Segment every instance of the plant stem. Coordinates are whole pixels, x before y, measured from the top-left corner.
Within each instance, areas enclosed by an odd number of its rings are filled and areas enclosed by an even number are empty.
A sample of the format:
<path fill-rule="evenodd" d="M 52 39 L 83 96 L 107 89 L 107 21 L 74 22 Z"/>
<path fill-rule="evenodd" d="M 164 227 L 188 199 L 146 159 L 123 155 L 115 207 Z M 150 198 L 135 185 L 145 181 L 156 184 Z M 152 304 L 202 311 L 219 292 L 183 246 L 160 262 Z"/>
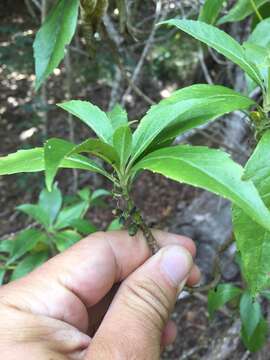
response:
<path fill-rule="evenodd" d="M 140 229 L 142 232 L 145 238 L 147 244 L 152 254 L 154 254 L 159 250 L 159 246 L 157 242 L 157 241 L 153 235 L 151 230 L 146 223 L 143 218 L 140 212 L 136 207 L 131 197 L 130 196 L 128 189 L 125 183 L 121 185 L 122 193 L 122 198 L 124 201 L 124 207 L 130 217 L 132 221 L 132 223 L 136 224 Z M 122 210 L 124 209 L 119 209 Z"/>

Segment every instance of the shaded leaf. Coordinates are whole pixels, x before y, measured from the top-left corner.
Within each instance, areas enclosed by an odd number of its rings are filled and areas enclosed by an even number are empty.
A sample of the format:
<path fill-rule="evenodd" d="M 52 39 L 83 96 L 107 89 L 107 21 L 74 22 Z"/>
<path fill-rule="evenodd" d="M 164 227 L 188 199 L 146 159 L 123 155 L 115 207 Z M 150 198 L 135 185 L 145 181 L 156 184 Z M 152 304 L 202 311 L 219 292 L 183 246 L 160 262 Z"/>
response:
<path fill-rule="evenodd" d="M 80 240 L 81 238 L 80 234 L 72 230 L 66 230 L 56 234 L 55 235 L 53 239 L 53 240 L 55 243 L 58 251 L 62 252 Z"/>
<path fill-rule="evenodd" d="M 255 221 L 267 229 L 270 229 L 270 214 L 260 197 L 257 190 L 251 181 L 242 181 L 243 168 L 232 160 L 229 155 L 219 150 L 212 149 L 197 146 L 193 147 L 186 145 L 173 146 L 175 147 L 164 148 L 151 153 L 144 158 L 134 167 L 134 172 L 141 168 L 157 172 L 171 179 L 182 182 L 205 189 L 229 199 L 240 207 Z"/>
<path fill-rule="evenodd" d="M 82 201 L 74 205 L 64 208 L 59 214 L 57 218 L 55 223 L 54 228 L 59 230 L 64 228 L 70 226 L 71 221 L 79 218 L 84 215 L 84 214 L 87 210 L 89 206 L 89 202 L 87 201 Z"/>
<path fill-rule="evenodd" d="M 261 319 L 251 337 L 248 337 L 244 328 L 242 328 L 241 334 L 244 345 L 246 346 L 249 351 L 254 352 L 260 350 L 267 341 L 268 329 L 268 324 L 266 320 L 262 319 Z"/>
<path fill-rule="evenodd" d="M 240 302 L 240 315 L 243 329 L 244 329 L 247 338 L 250 338 L 253 334 L 259 323 L 262 318 L 261 308 L 260 305 L 257 300 L 254 299 L 250 293 L 246 291 L 242 296 Z"/>
<path fill-rule="evenodd" d="M 221 284 L 215 289 L 211 289 L 208 294 L 208 310 L 210 317 L 212 317 L 215 311 L 222 307 L 223 306 L 228 302 L 233 299 L 237 297 L 241 294 L 242 290 L 230 284 Z"/>
<path fill-rule="evenodd" d="M 65 46 L 69 44 L 74 34 L 76 28 L 79 4 L 79 0 L 59 0 L 55 5 L 49 14 L 44 23 L 41 27 L 36 36 L 33 47 L 34 47 L 35 66 L 36 78 L 36 89 L 38 89 L 42 83 L 53 71 L 57 67 L 64 56 Z"/>
<path fill-rule="evenodd" d="M 11 276 L 11 281 L 18 279 L 26 275 L 42 264 L 47 260 L 48 260 L 49 256 L 48 252 L 39 252 L 37 253 L 28 255 L 17 265 Z"/>
<path fill-rule="evenodd" d="M 8 254 L 12 253 L 14 245 L 14 241 L 9 239 L 5 239 L 7 240 L 1 240 L 0 243 L 0 252 L 8 253 Z"/>
<path fill-rule="evenodd" d="M 202 21 L 209 24 L 215 24 L 219 14 L 222 9 L 224 5 L 224 0 L 206 0 L 203 5 L 200 11 L 200 13 L 198 19 L 200 21 Z"/>
<path fill-rule="evenodd" d="M 51 192 L 50 193 L 47 189 L 43 189 L 39 197 L 39 207 L 43 209 L 48 215 L 50 220 L 50 226 L 53 223 L 57 215 L 61 208 L 62 204 L 62 195 L 60 190 L 58 189 L 57 184 L 54 184 L 54 185 Z"/>
<path fill-rule="evenodd" d="M 209 46 L 216 50 L 218 52 L 222 54 L 240 67 L 264 90 L 264 85 L 262 80 L 258 69 L 254 63 L 247 60 L 245 54 L 244 50 L 241 45 L 225 32 L 211 25 L 204 23 L 200 21 L 171 19 L 162 23 L 162 24 L 166 24 L 173 25 Z"/>
<path fill-rule="evenodd" d="M 41 241 L 41 242 L 45 240 L 46 237 L 44 233 L 36 229 L 28 229 L 19 233 L 13 241 L 14 243 L 13 250 L 9 259 L 7 262 L 7 265 L 11 264 L 36 246 L 37 243 Z"/>
<path fill-rule="evenodd" d="M 219 25 L 223 24 L 227 22 L 233 22 L 240 21 L 244 19 L 248 16 L 252 14 L 254 12 L 254 8 L 252 3 L 251 0 L 238 0 L 236 3 L 225 16 L 221 17 L 218 22 Z M 254 4 L 256 5 L 257 9 L 262 5 L 268 1 L 269 0 L 253 0 Z"/>
<path fill-rule="evenodd" d="M 257 65 L 261 75 L 265 82 L 265 84 L 268 84 L 268 71 L 270 55 L 270 19 L 265 19 L 258 23 L 258 24 L 253 31 L 249 37 L 244 45 L 246 52 L 246 56 Z M 250 92 L 256 88 L 256 84 L 253 80 L 248 77 L 247 79 L 248 89 Z"/>
<path fill-rule="evenodd" d="M 108 224 L 107 231 L 111 231 L 120 230 L 123 228 L 123 225 L 120 223 L 119 218 L 114 219 L 109 225 Z"/>
<path fill-rule="evenodd" d="M 104 112 L 96 106 L 87 101 L 75 100 L 65 102 L 57 105 L 80 119 L 93 130 L 102 141 L 109 143 L 111 143 L 113 131 L 112 125 L 105 112 Z"/>
<path fill-rule="evenodd" d="M 0 269 L 0 285 L 2 285 L 3 284 L 6 271 L 5 269 Z"/>
<path fill-rule="evenodd" d="M 97 200 L 102 197 L 109 196 L 110 196 L 113 194 L 109 191 L 104 189 L 98 189 L 94 191 L 91 196 L 90 201 L 92 203 L 93 203 Z"/>
<path fill-rule="evenodd" d="M 49 215 L 45 210 L 38 205 L 30 204 L 23 204 L 19 206 L 17 206 L 17 210 L 23 212 L 35 220 L 40 224 L 44 226 L 46 229 L 48 228 L 50 224 L 50 220 Z"/>
<path fill-rule="evenodd" d="M 77 154 L 86 152 L 98 157 L 99 157 L 112 164 L 118 164 L 119 162 L 119 158 L 117 153 L 115 149 L 110 145 L 98 139 L 92 138 L 86 140 L 80 144 L 74 147 L 72 151 L 69 154 L 69 156 L 73 154 Z"/>
<path fill-rule="evenodd" d="M 70 226 L 77 230 L 80 233 L 84 235 L 87 235 L 93 233 L 97 231 L 97 228 L 89 221 L 84 219 L 78 218 L 70 221 Z"/>

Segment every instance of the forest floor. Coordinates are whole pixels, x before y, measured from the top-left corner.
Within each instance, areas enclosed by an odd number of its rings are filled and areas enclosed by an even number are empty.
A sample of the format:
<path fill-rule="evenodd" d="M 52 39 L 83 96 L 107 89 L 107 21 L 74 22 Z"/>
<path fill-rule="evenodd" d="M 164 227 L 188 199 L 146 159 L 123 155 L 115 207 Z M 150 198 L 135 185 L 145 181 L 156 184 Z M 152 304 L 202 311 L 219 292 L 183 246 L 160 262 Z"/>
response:
<path fill-rule="evenodd" d="M 31 31 L 29 35 L 29 42 L 23 42 L 18 36 L 14 38 L 14 26 L 18 28 L 18 32 L 29 31 L 27 27 L 17 18 L 13 17 L 1 22 L 0 42 L 3 47 L 0 56 L 1 61 L 0 70 L 0 156 L 13 152 L 20 148 L 24 148 L 41 145 L 42 141 L 41 137 L 42 119 L 44 114 L 40 109 L 40 96 L 33 93 L 33 63 L 27 58 L 28 67 L 17 69 L 11 65 L 16 56 L 22 57 L 16 61 L 23 63 L 25 54 L 23 49 L 29 49 L 32 39 Z M 232 315 L 231 309 L 218 312 L 214 319 L 210 321 L 207 313 L 207 298 L 205 294 L 189 295 L 178 301 L 172 316 L 178 327 L 177 341 L 165 351 L 162 358 L 173 360 L 197 360 L 201 359 L 216 360 L 220 359 L 241 360 L 251 359 L 262 360 L 269 359 L 270 343 L 260 353 L 253 355 L 245 350 L 239 338 L 239 324 Z M 181 224 L 176 226 L 182 210 L 189 206 L 203 192 L 171 181 L 156 175 L 145 173 L 137 181 L 132 195 L 147 221 L 151 226 L 168 231 L 176 231 L 181 233 Z M 35 202 L 43 182 L 43 177 L 39 174 L 23 175 L 17 175 L 0 178 L 0 238 L 24 228 L 28 219 L 16 212 L 15 207 L 22 203 Z M 50 135 L 67 138 L 68 136 L 65 114 L 51 105 L 48 112 L 47 128 Z M 106 208 L 97 207 L 90 209 L 87 215 L 100 229 L 105 229 L 112 219 L 113 204 L 108 197 Z M 47 87 L 49 104 L 54 104 L 62 99 L 58 89 L 62 87 L 62 76 L 51 79 Z M 88 176 L 80 173 L 79 180 L 79 187 L 89 186 L 93 189 L 102 187 L 109 188 L 108 183 L 96 176 Z M 102 106 L 102 100 L 108 96 L 106 87 L 97 87 L 93 90 L 90 86 L 80 97 L 88 98 Z M 65 171 L 57 178 L 65 194 L 71 193 L 72 177 L 71 172 Z M 85 127 L 76 122 L 75 130 L 77 142 L 90 134 Z M 33 135 L 28 138 L 24 138 L 25 130 L 33 130 Z M 142 104 L 137 103 L 133 113 L 146 107 Z M 4 51 L 6 46 L 9 50 L 8 54 Z M 17 45 L 22 47 L 17 50 Z M 34 25 L 29 29 L 33 30 Z"/>

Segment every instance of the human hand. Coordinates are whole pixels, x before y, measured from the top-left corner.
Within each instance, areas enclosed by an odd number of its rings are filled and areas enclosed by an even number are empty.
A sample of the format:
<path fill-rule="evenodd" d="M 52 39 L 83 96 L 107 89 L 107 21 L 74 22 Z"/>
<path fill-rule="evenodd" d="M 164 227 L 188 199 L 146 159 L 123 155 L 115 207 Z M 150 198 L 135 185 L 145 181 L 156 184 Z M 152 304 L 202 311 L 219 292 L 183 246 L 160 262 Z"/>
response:
<path fill-rule="evenodd" d="M 174 305 L 178 291 L 184 284 L 193 285 L 199 281 L 200 273 L 192 259 L 195 255 L 195 244 L 188 238 L 159 231 L 154 231 L 154 235 L 162 248 L 158 253 L 151 257 L 142 234 L 138 233 L 135 237 L 129 237 L 126 231 L 104 232 L 96 233 L 81 241 L 63 253 L 56 256 L 24 278 L 10 283 L 0 288 L 0 357 L 6 360 L 62 360 L 144 359 L 159 359 L 162 348 L 175 340 L 176 330 L 174 323 L 168 320 Z"/>

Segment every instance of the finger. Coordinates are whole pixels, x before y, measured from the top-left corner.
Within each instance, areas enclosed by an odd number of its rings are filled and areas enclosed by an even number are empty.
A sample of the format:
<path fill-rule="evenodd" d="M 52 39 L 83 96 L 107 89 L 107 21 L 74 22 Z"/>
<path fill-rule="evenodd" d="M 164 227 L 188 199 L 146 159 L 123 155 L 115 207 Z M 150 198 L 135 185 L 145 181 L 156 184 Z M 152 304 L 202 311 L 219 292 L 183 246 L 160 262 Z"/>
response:
<path fill-rule="evenodd" d="M 123 281 L 115 297 L 91 343 L 89 349 L 86 359 L 96 359 L 125 358 L 144 359 L 146 354 L 148 359 L 159 359 L 160 357 L 162 336 L 175 302 L 179 287 L 183 287 L 188 277 L 193 265 L 193 260 L 190 254 L 184 247 L 177 245 L 165 247 L 147 261 Z M 125 344 L 129 344 L 128 348 Z"/>
<path fill-rule="evenodd" d="M 162 348 L 172 344 L 175 340 L 177 335 L 177 328 L 175 322 L 171 320 L 169 320 L 165 327 L 165 328 L 162 334 L 161 342 Z"/>
<path fill-rule="evenodd" d="M 190 271 L 189 278 L 187 280 L 187 285 L 189 286 L 193 286 L 197 285 L 200 281 L 201 277 L 201 273 L 200 270 L 197 265 L 194 265 L 192 268 L 191 273 Z"/>
<path fill-rule="evenodd" d="M 130 237 L 125 230 L 105 233 L 100 232 L 92 235 L 81 241 L 63 253 L 56 256 L 25 278 L 11 283 L 1 288 L 0 293 L 1 300 L 25 311 L 53 317 L 65 321 L 84 332 L 88 327 L 88 317 L 87 308 L 99 302 L 109 291 L 115 283 L 124 279 L 151 255 L 142 233 L 138 233 L 135 237 Z M 195 256 L 195 246 L 192 240 L 181 236 L 154 230 L 154 235 L 161 246 L 172 244 L 178 244 L 183 246 Z"/>

